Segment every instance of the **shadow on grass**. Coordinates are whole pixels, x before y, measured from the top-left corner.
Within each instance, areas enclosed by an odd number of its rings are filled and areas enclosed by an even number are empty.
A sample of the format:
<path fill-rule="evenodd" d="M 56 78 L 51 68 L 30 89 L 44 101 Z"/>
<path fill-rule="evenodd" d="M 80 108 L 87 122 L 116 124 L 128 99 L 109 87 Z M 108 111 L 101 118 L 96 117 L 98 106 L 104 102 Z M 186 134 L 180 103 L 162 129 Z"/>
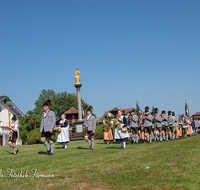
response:
<path fill-rule="evenodd" d="M 65 148 L 59 147 L 54 148 L 57 149 L 63 149 Z"/>
<path fill-rule="evenodd" d="M 9 154 L 15 154 L 13 152 L 5 151 Z"/>
<path fill-rule="evenodd" d="M 106 147 L 104 148 L 111 149 L 123 149 L 120 147 Z"/>
<path fill-rule="evenodd" d="M 77 147 L 77 149 L 88 149 L 89 151 L 90 148 L 81 147 Z"/>
<path fill-rule="evenodd" d="M 38 154 L 44 154 L 47 153 L 43 151 L 39 151 Z"/>

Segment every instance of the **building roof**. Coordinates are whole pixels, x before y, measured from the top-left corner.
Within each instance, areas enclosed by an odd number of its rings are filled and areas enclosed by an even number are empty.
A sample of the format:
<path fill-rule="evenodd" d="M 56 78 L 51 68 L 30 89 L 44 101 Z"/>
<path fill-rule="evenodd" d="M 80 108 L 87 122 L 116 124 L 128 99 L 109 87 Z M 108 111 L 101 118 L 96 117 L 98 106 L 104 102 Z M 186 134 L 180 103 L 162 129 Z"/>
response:
<path fill-rule="evenodd" d="M 118 107 L 116 107 L 114 108 L 109 112 L 114 112 L 119 110 Z"/>
<path fill-rule="evenodd" d="M 196 112 L 196 113 L 191 116 L 200 116 L 200 112 Z"/>
<path fill-rule="evenodd" d="M 104 117 L 99 117 L 98 119 L 98 123 L 103 123 L 103 119 L 102 118 Z"/>
<path fill-rule="evenodd" d="M 123 110 L 125 115 L 129 114 L 128 113 L 134 109 L 135 108 L 125 108 L 123 109 L 122 107 L 122 111 Z M 115 112 L 119 110 L 118 107 L 113 108 L 110 112 L 111 113 Z"/>
<path fill-rule="evenodd" d="M 6 96 L 0 96 L 0 101 L 4 99 Z"/>
<path fill-rule="evenodd" d="M 135 108 L 127 108 L 125 109 L 121 109 L 124 110 L 125 114 L 126 115 Z"/>
<path fill-rule="evenodd" d="M 11 101 L 10 104 L 12 108 L 11 109 L 15 110 L 16 114 L 17 112 L 17 117 L 20 118 L 20 117 L 24 117 L 24 115 L 20 109 Z M 0 101 L 4 100 L 5 97 L 8 97 L 6 96 L 0 96 Z"/>
<path fill-rule="evenodd" d="M 70 108 L 67 112 L 66 110 L 65 114 L 77 114 L 78 112 L 79 111 L 75 108 L 74 107 Z"/>

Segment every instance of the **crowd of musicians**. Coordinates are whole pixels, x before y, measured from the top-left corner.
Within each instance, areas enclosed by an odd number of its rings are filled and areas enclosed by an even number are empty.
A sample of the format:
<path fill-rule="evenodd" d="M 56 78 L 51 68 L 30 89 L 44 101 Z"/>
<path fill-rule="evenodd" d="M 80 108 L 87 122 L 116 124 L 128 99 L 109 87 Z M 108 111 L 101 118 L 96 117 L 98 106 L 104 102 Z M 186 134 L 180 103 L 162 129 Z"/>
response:
<path fill-rule="evenodd" d="M 149 113 L 149 107 L 146 105 L 144 113 L 142 112 L 136 113 L 135 108 L 130 112 L 128 116 L 125 116 L 123 110 L 119 110 L 117 119 L 113 120 L 110 114 L 107 115 L 104 123 L 105 129 L 104 127 L 104 140 L 107 144 L 112 143 L 114 139 L 121 143 L 121 148 L 126 148 L 126 142 L 130 140 L 131 144 L 138 144 L 139 140 L 150 144 L 154 141 L 159 142 L 171 140 L 177 140 L 181 138 L 185 138 L 188 136 L 197 135 L 198 129 L 200 125 L 200 120 L 191 118 L 188 116 L 181 115 L 181 117 L 176 117 L 174 112 L 162 110 L 161 114 L 159 116 L 159 112 L 158 108 L 154 108 L 154 112 Z M 110 125 L 109 129 L 106 128 L 108 125 L 108 121 L 110 121 Z M 120 123 L 120 127 L 116 124 L 118 119 Z M 115 134 L 113 134 L 113 126 L 115 129 Z"/>

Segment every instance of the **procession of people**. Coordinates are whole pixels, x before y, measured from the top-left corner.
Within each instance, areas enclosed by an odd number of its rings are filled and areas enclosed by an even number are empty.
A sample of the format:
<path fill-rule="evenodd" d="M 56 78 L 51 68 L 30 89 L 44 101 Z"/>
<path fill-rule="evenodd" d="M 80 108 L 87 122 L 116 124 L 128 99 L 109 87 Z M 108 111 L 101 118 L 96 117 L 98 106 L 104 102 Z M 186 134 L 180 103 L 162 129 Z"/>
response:
<path fill-rule="evenodd" d="M 188 136 L 197 135 L 198 129 L 200 126 L 200 121 L 196 118 L 189 118 L 189 115 L 183 115 L 176 117 L 174 111 L 168 111 L 168 116 L 166 115 L 166 111 L 162 110 L 159 116 L 159 111 L 156 107 L 151 113 L 148 106 L 146 106 L 143 113 L 141 110 L 137 113 L 135 109 L 131 110 L 128 115 L 125 115 L 124 110 L 120 109 L 118 110 L 118 114 L 114 116 L 110 113 L 106 114 L 104 121 L 104 125 L 103 129 L 104 135 L 104 141 L 108 144 L 113 144 L 114 140 L 121 144 L 121 149 L 126 149 L 127 142 L 130 142 L 132 144 L 139 144 L 139 142 L 145 142 L 151 144 L 154 142 L 161 142 L 171 140 L 177 140 L 181 138 L 187 138 Z M 59 121 L 59 125 L 56 128 L 56 117 L 54 112 L 49 109 L 49 107 L 52 103 L 50 99 L 44 102 L 43 106 L 44 113 L 42 114 L 42 118 L 40 127 L 41 137 L 41 142 L 45 145 L 46 149 L 45 154 L 50 156 L 54 155 L 54 142 L 62 144 L 62 149 L 67 149 L 67 144 L 70 140 L 69 131 L 69 122 L 66 118 L 66 114 L 62 114 Z M 85 136 L 84 137 L 85 141 L 89 144 L 89 149 L 94 150 L 95 137 L 96 123 L 96 119 L 92 114 L 93 106 L 89 105 L 86 111 L 88 113 L 84 119 Z M 12 139 L 10 137 L 9 144 L 14 150 L 15 156 L 19 151 L 16 147 L 16 140 L 18 135 L 17 130 L 18 126 L 16 123 L 16 118 L 17 117 L 13 116 L 11 126 L 13 132 Z M 57 140 L 55 136 L 55 132 L 58 132 Z M 49 145 L 46 139 L 49 139 L 50 147 Z"/>

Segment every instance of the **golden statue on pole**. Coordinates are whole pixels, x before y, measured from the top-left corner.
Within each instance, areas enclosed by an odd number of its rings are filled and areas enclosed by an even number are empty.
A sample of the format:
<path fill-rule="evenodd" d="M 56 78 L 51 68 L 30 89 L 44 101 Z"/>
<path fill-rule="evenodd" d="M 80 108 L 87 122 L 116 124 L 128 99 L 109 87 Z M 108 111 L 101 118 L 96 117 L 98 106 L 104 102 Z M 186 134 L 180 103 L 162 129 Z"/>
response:
<path fill-rule="evenodd" d="M 76 84 L 80 84 L 80 71 L 79 71 L 77 66 L 75 73 L 75 76 Z"/>

